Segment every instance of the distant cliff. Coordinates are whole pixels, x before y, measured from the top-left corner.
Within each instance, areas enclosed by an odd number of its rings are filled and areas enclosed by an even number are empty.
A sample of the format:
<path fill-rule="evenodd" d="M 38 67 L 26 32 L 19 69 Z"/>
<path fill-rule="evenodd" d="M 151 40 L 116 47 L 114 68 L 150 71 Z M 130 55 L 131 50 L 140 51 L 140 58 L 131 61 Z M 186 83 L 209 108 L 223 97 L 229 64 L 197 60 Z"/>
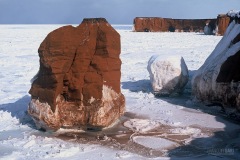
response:
<path fill-rule="evenodd" d="M 136 17 L 134 20 L 134 26 L 133 30 L 136 32 L 204 32 L 207 28 L 207 34 L 218 34 L 223 35 L 228 25 L 229 21 L 229 17 L 225 15 L 220 15 L 215 19 L 173 19 L 169 18 L 153 17 Z"/>

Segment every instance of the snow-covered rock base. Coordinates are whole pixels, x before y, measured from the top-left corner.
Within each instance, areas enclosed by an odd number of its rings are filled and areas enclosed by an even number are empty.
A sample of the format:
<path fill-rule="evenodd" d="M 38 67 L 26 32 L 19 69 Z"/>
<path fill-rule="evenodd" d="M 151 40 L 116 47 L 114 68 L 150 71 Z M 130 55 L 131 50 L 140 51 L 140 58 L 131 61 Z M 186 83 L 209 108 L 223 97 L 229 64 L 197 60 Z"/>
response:
<path fill-rule="evenodd" d="M 206 60 L 205 62 L 199 69 L 193 77 L 192 82 L 192 91 L 195 97 L 203 101 L 214 103 L 220 103 L 224 106 L 232 106 L 236 108 L 240 109 L 240 37 L 240 24 L 233 20 L 228 27 L 224 36 L 211 54 Z"/>
<path fill-rule="evenodd" d="M 88 129 L 102 129 L 106 121 L 111 122 L 109 125 L 113 123 L 119 113 L 120 115 L 124 113 L 124 99 L 122 99 L 121 93 L 119 94 L 117 93 L 109 87 L 103 84 L 101 104 L 97 101 L 100 101 L 92 97 L 89 101 L 90 104 L 97 105 L 93 107 L 81 105 L 75 111 L 68 108 L 74 103 L 67 102 L 59 95 L 56 100 L 56 107 L 55 111 L 51 111 L 51 106 L 47 103 L 41 102 L 37 99 L 32 99 L 29 104 L 28 111 L 29 115 L 31 115 L 33 119 L 36 124 L 37 128 L 46 130 L 50 130 L 55 131 L 62 127 L 67 128 L 71 128 L 73 125 L 75 128 Z M 121 109 L 114 109 L 115 105 L 123 107 Z M 85 121 L 87 116 L 88 122 Z"/>
<path fill-rule="evenodd" d="M 147 68 L 150 75 L 150 78 L 153 90 L 155 95 L 162 96 L 168 96 L 174 94 L 178 94 L 182 92 L 185 85 L 187 84 L 188 80 L 188 69 L 183 58 L 178 56 L 173 56 L 163 57 L 159 55 L 153 55 L 148 62 L 148 66 Z"/>

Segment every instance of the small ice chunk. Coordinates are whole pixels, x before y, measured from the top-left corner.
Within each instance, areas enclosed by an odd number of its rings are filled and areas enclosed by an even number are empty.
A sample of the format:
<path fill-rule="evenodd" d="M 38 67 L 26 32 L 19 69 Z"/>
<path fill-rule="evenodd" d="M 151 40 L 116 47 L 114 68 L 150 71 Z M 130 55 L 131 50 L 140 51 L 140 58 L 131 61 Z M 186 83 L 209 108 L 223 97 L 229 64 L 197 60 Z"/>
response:
<path fill-rule="evenodd" d="M 159 123 L 157 122 L 146 119 L 130 119 L 130 120 L 125 122 L 124 125 L 126 127 L 134 131 L 135 132 L 146 132 L 151 130 L 159 126 Z"/>
<path fill-rule="evenodd" d="M 184 88 L 188 81 L 188 69 L 183 58 L 178 56 L 171 56 L 165 57 L 158 55 L 153 55 L 148 62 L 148 64 L 147 68 L 150 75 L 150 79 L 154 93 L 157 95 L 162 96 L 168 96 L 174 94 L 178 94 L 182 92 Z"/>

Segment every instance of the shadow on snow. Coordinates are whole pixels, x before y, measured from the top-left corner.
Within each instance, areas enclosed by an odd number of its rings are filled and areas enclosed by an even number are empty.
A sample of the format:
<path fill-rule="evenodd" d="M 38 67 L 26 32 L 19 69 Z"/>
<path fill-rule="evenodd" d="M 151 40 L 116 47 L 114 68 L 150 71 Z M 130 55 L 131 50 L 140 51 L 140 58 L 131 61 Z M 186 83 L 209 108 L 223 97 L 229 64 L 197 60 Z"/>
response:
<path fill-rule="evenodd" d="M 30 96 L 26 95 L 25 96 L 13 103 L 3 104 L 0 105 L 0 110 L 5 111 L 11 113 L 11 116 L 16 118 L 19 119 L 19 122 L 24 125 L 28 125 L 30 127 L 34 129 L 36 129 L 34 122 L 30 116 L 29 116 L 27 112 L 28 104 L 30 101 Z"/>
<path fill-rule="evenodd" d="M 219 131 L 214 131 L 212 135 L 209 137 L 195 138 L 190 142 L 176 148 L 167 151 L 167 155 L 172 159 L 193 159 L 191 158 L 200 159 L 208 159 L 210 155 L 211 159 L 240 159 L 240 130 L 239 119 L 235 119 L 224 113 L 220 106 L 214 106 L 210 107 L 198 102 L 193 102 L 191 94 L 191 81 L 193 74 L 194 76 L 195 71 L 189 71 L 189 80 L 182 94 L 178 96 L 168 97 L 160 97 L 156 96 L 154 97 L 175 105 L 179 105 L 184 106 L 186 110 L 199 112 L 199 111 L 215 116 L 216 121 L 224 124 L 225 128 Z M 145 79 L 143 80 L 122 82 L 122 88 L 127 89 L 133 92 L 153 93 L 150 80 Z M 206 127 L 205 130 L 209 130 Z"/>
<path fill-rule="evenodd" d="M 153 90 L 152 89 L 150 80 L 144 79 L 145 80 L 133 81 L 129 81 L 120 83 L 122 84 L 122 88 L 125 89 L 127 89 L 131 91 L 132 92 L 140 92 L 142 91 L 144 93 L 151 93 Z"/>

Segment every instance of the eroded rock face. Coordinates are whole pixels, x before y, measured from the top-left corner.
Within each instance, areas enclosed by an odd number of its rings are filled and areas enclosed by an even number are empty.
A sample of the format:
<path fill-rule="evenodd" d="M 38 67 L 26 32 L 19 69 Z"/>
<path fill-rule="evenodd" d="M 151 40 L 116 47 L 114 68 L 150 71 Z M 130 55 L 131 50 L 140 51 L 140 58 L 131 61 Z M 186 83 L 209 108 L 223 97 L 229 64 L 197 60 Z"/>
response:
<path fill-rule="evenodd" d="M 192 87 L 193 91 L 192 91 L 196 98 L 203 101 L 213 103 L 217 102 L 222 104 L 224 106 L 231 106 L 240 110 L 240 37 L 240 25 L 238 20 L 232 20 L 225 33 L 223 37 L 219 43 L 211 54 L 193 77 L 192 82 Z"/>
<path fill-rule="evenodd" d="M 95 18 L 93 19 L 84 19 L 82 23 L 77 27 L 67 26 L 62 27 L 50 33 L 41 44 L 39 48 L 40 66 L 39 72 L 34 79 L 32 86 L 29 92 L 32 97 L 28 111 L 35 121 L 39 128 L 56 130 L 62 127 L 72 128 L 79 127 L 84 129 L 91 128 L 102 128 L 110 125 L 124 113 L 125 107 L 125 100 L 120 90 L 121 62 L 119 57 L 120 51 L 120 36 L 104 18 Z"/>
<path fill-rule="evenodd" d="M 182 57 L 172 56 L 166 57 L 162 57 L 159 55 L 153 55 L 148 62 L 148 66 L 147 68 L 150 75 L 150 79 L 154 93 L 155 95 L 160 96 L 167 96 L 171 95 L 180 94 L 183 90 L 188 81 L 188 69 L 183 58 Z"/>
<path fill-rule="evenodd" d="M 152 17 L 147 18 L 149 17 L 136 17 L 134 20 L 134 31 L 139 32 L 161 32 L 168 31 L 168 26 L 163 18 L 154 17 L 150 18 Z"/>
<path fill-rule="evenodd" d="M 219 16 L 218 14 L 217 20 L 217 24 L 218 28 L 217 35 L 224 35 L 225 32 L 229 24 L 230 20 L 230 18 L 225 14 L 220 14 Z"/>
<path fill-rule="evenodd" d="M 206 25 L 206 23 L 211 30 L 212 33 L 214 29 L 215 31 L 216 25 L 216 19 L 173 19 L 169 18 L 153 17 L 136 17 L 134 20 L 134 31 L 139 32 L 148 32 L 146 31 L 153 32 L 178 32 L 203 32 Z"/>

